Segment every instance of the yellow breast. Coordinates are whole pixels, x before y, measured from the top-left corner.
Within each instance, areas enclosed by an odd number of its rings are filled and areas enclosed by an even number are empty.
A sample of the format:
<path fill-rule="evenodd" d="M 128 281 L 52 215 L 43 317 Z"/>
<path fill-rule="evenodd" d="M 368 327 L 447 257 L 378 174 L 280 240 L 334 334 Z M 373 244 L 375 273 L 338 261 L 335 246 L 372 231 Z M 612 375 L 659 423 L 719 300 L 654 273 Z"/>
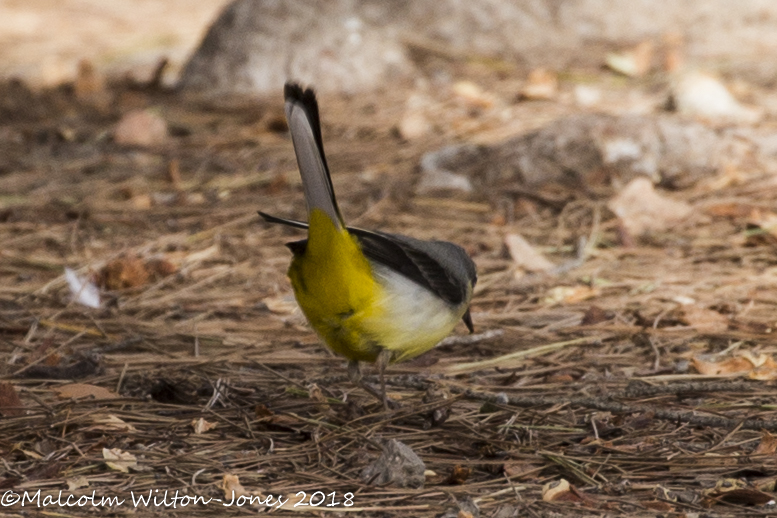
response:
<path fill-rule="evenodd" d="M 365 321 L 378 317 L 381 309 L 375 302 L 379 297 L 380 288 L 373 278 L 369 262 L 364 256 L 357 241 L 344 229 L 338 228 L 323 211 L 313 210 L 310 217 L 309 237 L 305 253 L 294 257 L 288 272 L 298 303 L 311 325 L 332 350 L 350 360 L 365 361 L 374 361 L 380 351 L 378 337 L 374 336 Z"/>

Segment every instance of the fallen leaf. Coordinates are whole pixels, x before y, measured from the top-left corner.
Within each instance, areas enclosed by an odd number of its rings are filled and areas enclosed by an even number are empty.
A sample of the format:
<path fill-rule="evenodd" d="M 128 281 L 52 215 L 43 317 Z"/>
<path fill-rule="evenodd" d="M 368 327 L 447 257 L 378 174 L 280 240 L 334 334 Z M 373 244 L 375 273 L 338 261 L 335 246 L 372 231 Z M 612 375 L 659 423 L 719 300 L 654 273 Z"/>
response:
<path fill-rule="evenodd" d="M 531 71 L 529 75 L 526 83 L 521 90 L 520 97 L 531 100 L 550 100 L 555 98 L 558 94 L 558 78 L 556 73 L 543 68 L 538 68 Z"/>
<path fill-rule="evenodd" d="M 103 457 L 105 460 L 108 467 L 114 470 L 128 473 L 130 468 L 137 468 L 137 458 L 132 454 L 121 450 L 117 448 L 111 449 L 103 448 Z"/>
<path fill-rule="evenodd" d="M 100 271 L 98 275 L 100 285 L 109 290 L 119 290 L 137 287 L 146 284 L 149 279 L 149 273 L 143 260 L 137 257 L 121 257 L 106 264 Z"/>
<path fill-rule="evenodd" d="M 546 502 L 562 501 L 571 502 L 581 502 L 582 500 L 572 490 L 572 486 L 564 479 L 556 481 L 552 481 L 545 484 L 542 489 L 542 499 Z"/>
<path fill-rule="evenodd" d="M 654 51 L 654 43 L 650 40 L 645 40 L 634 47 L 619 53 L 607 53 L 605 61 L 609 68 L 624 75 L 631 77 L 643 77 L 650 69 L 652 64 Z"/>
<path fill-rule="evenodd" d="M 773 455 L 777 450 L 777 436 L 773 435 L 767 431 L 763 429 L 760 442 L 753 453 L 753 454 L 758 455 Z"/>
<path fill-rule="evenodd" d="M 508 251 L 515 265 L 529 272 L 545 272 L 554 268 L 556 266 L 534 248 L 531 244 L 518 234 L 507 234 L 504 239 Z"/>
<path fill-rule="evenodd" d="M 446 482 L 453 485 L 460 485 L 465 484 L 472 472 L 471 468 L 465 466 L 459 465 L 455 465 L 452 470 L 451 473 Z"/>
<path fill-rule="evenodd" d="M 238 476 L 231 474 L 225 474 L 222 479 L 221 485 L 220 487 L 224 493 L 226 499 L 229 500 L 242 496 L 246 496 L 250 494 L 240 483 Z"/>
<path fill-rule="evenodd" d="M 753 487 L 748 486 L 746 482 L 736 479 L 722 479 L 717 482 L 714 488 L 703 491 L 705 497 L 702 503 L 705 507 L 710 507 L 720 502 L 726 502 L 732 504 L 743 505 L 762 506 L 773 500 L 773 496 L 769 493 L 765 493 Z"/>
<path fill-rule="evenodd" d="M 693 365 L 700 374 L 712 376 L 718 376 L 747 375 L 748 378 L 763 381 L 769 381 L 777 379 L 777 362 L 769 355 L 762 353 L 756 356 L 748 351 L 742 351 L 737 355 L 739 356 L 720 361 L 708 361 L 700 357 L 696 357 L 692 358 Z"/>
<path fill-rule="evenodd" d="M 23 405 L 14 386 L 6 382 L 0 382 L 0 415 L 8 417 L 22 415 L 24 412 Z"/>
<path fill-rule="evenodd" d="M 91 308 L 100 308 L 100 298 L 99 289 L 91 282 L 78 276 L 75 271 L 65 267 L 65 277 L 68 283 L 73 299 L 78 303 Z"/>
<path fill-rule="evenodd" d="M 593 325 L 610 320 L 613 316 L 611 313 L 596 305 L 591 305 L 586 312 L 580 324 L 582 326 L 586 326 Z"/>
<path fill-rule="evenodd" d="M 272 313 L 286 315 L 295 313 L 299 307 L 293 296 L 289 294 L 290 295 L 282 295 L 274 297 L 267 297 L 262 301 Z"/>
<path fill-rule="evenodd" d="M 112 414 L 99 414 L 92 416 L 92 426 L 86 429 L 89 431 L 110 431 L 133 432 L 137 431 L 135 427 Z"/>
<path fill-rule="evenodd" d="M 192 420 L 191 425 L 194 431 L 194 433 L 198 435 L 206 432 L 216 427 L 217 423 L 212 423 L 207 421 L 202 418 Z"/>
<path fill-rule="evenodd" d="M 478 85 L 470 81 L 457 81 L 452 88 L 454 95 L 468 104 L 474 107 L 483 108 L 491 108 L 495 103 L 495 99 L 493 95 L 487 93 Z"/>
<path fill-rule="evenodd" d="M 114 399 L 119 397 L 118 395 L 105 388 L 89 384 L 74 383 L 59 386 L 54 388 L 54 390 L 60 398 L 64 399 L 73 398 L 93 398 L 98 400 L 103 399 Z"/>
<path fill-rule="evenodd" d="M 89 482 L 87 478 L 83 476 L 78 476 L 80 477 L 66 479 L 66 483 L 67 483 L 69 491 L 73 491 L 77 489 L 89 486 Z"/>
<path fill-rule="evenodd" d="M 650 231 L 661 231 L 670 229 L 688 217 L 693 211 L 692 207 L 684 202 L 672 200 L 659 195 L 655 190 L 651 181 L 645 177 L 634 179 L 614 197 L 608 203 L 608 207 L 616 214 L 627 231 L 633 236 L 638 236 Z"/>
<path fill-rule="evenodd" d="M 728 328 L 729 318 L 713 310 L 690 304 L 682 307 L 683 315 L 681 319 L 685 324 L 694 327 L 699 333 L 708 333 L 712 334 L 725 332 Z"/>
<path fill-rule="evenodd" d="M 558 286 L 549 290 L 546 296 L 542 301 L 546 304 L 574 304 L 598 296 L 601 290 L 587 286 Z"/>

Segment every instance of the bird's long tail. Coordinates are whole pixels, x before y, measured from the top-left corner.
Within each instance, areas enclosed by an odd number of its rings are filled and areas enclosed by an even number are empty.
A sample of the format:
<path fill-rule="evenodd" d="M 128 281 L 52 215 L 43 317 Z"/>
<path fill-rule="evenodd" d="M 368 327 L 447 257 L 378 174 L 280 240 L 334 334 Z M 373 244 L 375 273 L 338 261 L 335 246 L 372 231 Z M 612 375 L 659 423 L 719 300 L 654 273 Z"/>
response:
<path fill-rule="evenodd" d="M 332 221 L 337 229 L 342 230 L 345 226 L 337 204 L 323 147 L 318 107 L 315 95 L 312 89 L 302 89 L 297 83 L 286 83 L 284 88 L 285 110 L 302 180 L 309 216 L 317 209 L 323 211 Z"/>

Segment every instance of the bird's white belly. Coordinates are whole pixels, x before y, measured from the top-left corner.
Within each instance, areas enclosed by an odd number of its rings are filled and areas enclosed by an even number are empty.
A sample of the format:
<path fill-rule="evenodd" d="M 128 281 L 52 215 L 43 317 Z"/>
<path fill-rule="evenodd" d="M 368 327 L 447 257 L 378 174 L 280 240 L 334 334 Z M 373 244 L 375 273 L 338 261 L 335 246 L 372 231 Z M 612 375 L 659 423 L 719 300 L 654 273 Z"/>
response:
<path fill-rule="evenodd" d="M 427 289 L 412 281 L 406 277 L 383 266 L 372 263 L 375 276 L 382 288 L 380 299 L 376 302 L 382 309 L 369 324 L 373 329 L 374 336 L 378 337 L 381 346 L 394 352 L 393 361 L 400 361 L 414 357 L 430 349 L 451 332 L 466 310 L 466 303 L 456 308 Z"/>

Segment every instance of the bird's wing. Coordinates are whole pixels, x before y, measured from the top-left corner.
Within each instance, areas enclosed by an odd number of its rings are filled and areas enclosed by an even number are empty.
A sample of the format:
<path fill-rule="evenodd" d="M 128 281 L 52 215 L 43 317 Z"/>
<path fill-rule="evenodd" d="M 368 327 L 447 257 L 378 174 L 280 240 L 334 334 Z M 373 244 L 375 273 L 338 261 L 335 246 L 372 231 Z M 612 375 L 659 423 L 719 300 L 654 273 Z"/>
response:
<path fill-rule="evenodd" d="M 429 290 L 452 305 L 456 306 L 466 301 L 470 289 L 474 287 L 476 280 L 474 264 L 462 248 L 452 243 L 441 241 L 422 241 L 410 237 L 349 227 L 348 231 L 357 238 L 366 257 L 390 268 Z M 301 221 L 285 219 L 258 212 L 267 222 L 278 223 L 301 229 L 308 229 L 308 224 Z M 304 240 L 294 242 L 294 250 L 304 250 Z"/>

